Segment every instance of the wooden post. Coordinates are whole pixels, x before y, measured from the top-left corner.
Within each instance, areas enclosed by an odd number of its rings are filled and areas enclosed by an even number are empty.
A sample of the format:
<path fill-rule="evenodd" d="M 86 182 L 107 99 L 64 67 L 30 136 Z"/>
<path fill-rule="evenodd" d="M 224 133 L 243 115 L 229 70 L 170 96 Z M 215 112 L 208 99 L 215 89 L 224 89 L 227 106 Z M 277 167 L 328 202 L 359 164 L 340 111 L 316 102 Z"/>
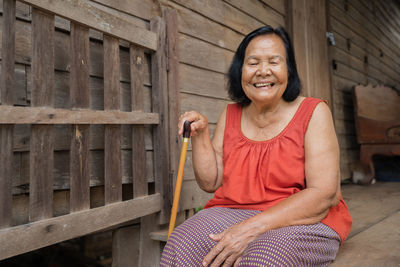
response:
<path fill-rule="evenodd" d="M 292 39 L 297 63 L 297 67 L 303 86 L 302 95 L 316 97 L 327 100 L 331 106 L 331 87 L 329 70 L 328 47 L 326 36 L 327 27 L 326 18 L 326 5 L 325 0 L 290 0 L 288 16 L 292 16 L 290 20 L 292 24 L 290 28 L 292 29 Z"/>
<path fill-rule="evenodd" d="M 105 125 L 105 148 L 104 152 L 105 156 L 105 203 L 108 204 L 122 200 L 122 184 L 121 161 L 121 125 Z M 104 36 L 104 87 L 104 110 L 120 110 L 120 70 L 119 47 L 118 39 L 105 35 Z"/>
<path fill-rule="evenodd" d="M 15 11 L 16 7 L 15 0 L 5 0 L 3 1 L 2 50 L 2 62 L 1 85 L 1 105 L 13 105 L 14 101 L 13 95 L 15 64 Z M 0 128 L 0 228 L 11 226 L 12 212 L 12 198 L 13 154 L 13 125 L 1 125 Z"/>
<path fill-rule="evenodd" d="M 169 133 L 168 124 L 168 101 L 167 86 L 168 86 L 166 69 L 167 65 L 166 60 L 166 29 L 165 22 L 159 16 L 151 20 L 150 25 L 151 30 L 158 34 L 158 47 L 156 52 L 152 56 L 152 98 L 153 112 L 160 113 L 160 123 L 154 127 L 153 135 L 154 157 L 154 164 L 155 185 L 156 191 L 162 195 L 163 206 L 160 215 L 160 224 L 168 223 L 172 201 L 171 181 L 169 179 L 169 159 L 168 142 L 166 142 Z"/>
<path fill-rule="evenodd" d="M 33 125 L 31 129 L 30 168 L 30 200 L 29 217 L 30 221 L 34 221 L 50 217 L 52 217 L 53 187 L 53 177 L 54 141 L 53 126 L 45 125 Z M 47 14 L 33 7 L 32 14 L 32 96 L 31 105 L 35 107 L 42 106 L 53 106 L 54 68 L 54 15 Z"/>
<path fill-rule="evenodd" d="M 70 167 L 70 211 L 73 212 L 90 208 L 90 184 L 89 161 L 89 147 L 90 125 L 71 125 Z M 70 44 L 71 65 L 70 76 L 70 94 L 71 108 L 89 108 L 90 102 L 89 73 L 89 28 L 81 26 L 75 23 L 71 23 Z"/>
<path fill-rule="evenodd" d="M 178 50 L 179 52 L 178 35 L 178 19 L 177 10 L 170 8 L 166 8 L 163 14 L 166 20 L 167 42 L 167 56 L 168 54 L 167 63 L 168 61 L 167 70 L 168 90 L 169 128 L 169 147 L 170 169 L 169 181 L 171 182 L 170 187 L 172 191 L 174 187 L 173 181 L 177 175 L 177 167 L 179 159 L 179 144 L 181 139 L 178 137 L 177 130 L 177 126 L 179 119 L 180 109 L 179 78 L 179 57 Z"/>

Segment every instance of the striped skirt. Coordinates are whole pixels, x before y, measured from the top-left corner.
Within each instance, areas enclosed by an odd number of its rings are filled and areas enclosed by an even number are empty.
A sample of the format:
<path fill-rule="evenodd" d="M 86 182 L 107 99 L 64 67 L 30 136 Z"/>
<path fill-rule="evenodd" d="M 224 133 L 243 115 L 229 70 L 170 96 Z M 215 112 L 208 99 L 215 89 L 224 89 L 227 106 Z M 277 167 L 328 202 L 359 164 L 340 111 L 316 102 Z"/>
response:
<path fill-rule="evenodd" d="M 340 239 L 337 233 L 329 227 L 321 223 L 311 225 L 303 225 L 286 227 L 268 231 L 257 238 L 250 243 L 244 252 L 239 266 L 327 266 L 330 262 L 334 260 L 340 244 Z M 258 214 L 261 211 L 224 208 L 217 207 L 203 210 L 187 220 L 182 224 L 177 227 L 171 235 L 164 249 L 161 260 L 160 266 L 178 266 L 183 267 L 200 266 L 204 258 L 210 250 L 217 243 L 208 237 L 211 233 L 219 233 L 231 226 Z"/>

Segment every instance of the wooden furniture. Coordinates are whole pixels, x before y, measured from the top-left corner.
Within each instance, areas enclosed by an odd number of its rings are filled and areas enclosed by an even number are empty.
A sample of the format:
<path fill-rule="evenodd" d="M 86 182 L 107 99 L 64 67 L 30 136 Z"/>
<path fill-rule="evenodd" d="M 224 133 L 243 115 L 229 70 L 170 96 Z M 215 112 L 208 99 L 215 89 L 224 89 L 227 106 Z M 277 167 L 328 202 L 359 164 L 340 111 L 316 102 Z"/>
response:
<path fill-rule="evenodd" d="M 355 109 L 355 118 L 358 144 L 361 144 L 360 153 L 360 162 L 365 174 L 362 183 L 370 183 L 375 176 L 374 165 L 373 167 L 372 156 L 377 154 L 384 155 L 400 155 L 400 95 L 394 90 L 390 88 L 382 86 L 373 87 L 372 85 L 364 86 L 359 85 L 355 87 L 353 97 Z"/>

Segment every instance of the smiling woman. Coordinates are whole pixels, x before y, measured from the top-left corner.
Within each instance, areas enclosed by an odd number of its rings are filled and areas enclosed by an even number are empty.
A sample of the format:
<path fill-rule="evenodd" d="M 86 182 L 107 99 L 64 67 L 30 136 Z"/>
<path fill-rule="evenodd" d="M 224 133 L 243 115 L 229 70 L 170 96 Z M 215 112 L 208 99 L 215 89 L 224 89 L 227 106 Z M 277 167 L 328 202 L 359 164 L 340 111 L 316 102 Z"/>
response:
<path fill-rule="evenodd" d="M 351 227 L 352 220 L 340 193 L 339 149 L 330 111 L 322 99 L 299 97 L 300 87 L 292 45 L 285 29 L 266 26 L 254 31 L 245 37 L 236 51 L 229 73 L 229 96 L 237 103 L 228 105 L 221 115 L 212 140 L 209 136 L 208 120 L 205 116 L 195 111 L 186 112 L 180 117 L 178 133 L 182 134 L 184 121 L 191 121 L 193 165 L 197 183 L 205 191 L 215 193 L 204 209 L 181 225 L 173 232 L 164 250 L 160 266 L 325 266 L 334 260 L 340 244 L 346 239 Z"/>

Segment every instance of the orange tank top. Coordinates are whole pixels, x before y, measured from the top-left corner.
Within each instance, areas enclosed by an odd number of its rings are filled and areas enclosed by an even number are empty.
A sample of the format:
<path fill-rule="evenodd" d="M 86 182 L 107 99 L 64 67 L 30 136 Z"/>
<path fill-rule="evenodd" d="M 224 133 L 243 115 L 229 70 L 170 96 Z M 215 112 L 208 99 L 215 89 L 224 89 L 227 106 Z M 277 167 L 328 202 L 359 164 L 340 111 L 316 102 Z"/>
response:
<path fill-rule="evenodd" d="M 222 185 L 216 191 L 213 198 L 206 204 L 205 208 L 218 207 L 238 208 L 242 209 L 265 210 L 294 194 L 306 188 L 305 177 L 305 162 L 304 139 L 308 124 L 315 108 L 322 100 L 308 97 L 303 100 L 295 114 L 286 127 L 274 138 L 264 141 L 256 141 L 246 138 L 241 131 L 241 121 L 242 107 L 238 104 L 229 104 L 227 108 L 223 147 L 223 160 L 224 168 Z M 342 197 L 340 203 L 336 206 L 331 208 L 328 215 L 321 221 L 337 232 L 343 242 L 349 234 L 352 222 L 351 216 Z"/>

